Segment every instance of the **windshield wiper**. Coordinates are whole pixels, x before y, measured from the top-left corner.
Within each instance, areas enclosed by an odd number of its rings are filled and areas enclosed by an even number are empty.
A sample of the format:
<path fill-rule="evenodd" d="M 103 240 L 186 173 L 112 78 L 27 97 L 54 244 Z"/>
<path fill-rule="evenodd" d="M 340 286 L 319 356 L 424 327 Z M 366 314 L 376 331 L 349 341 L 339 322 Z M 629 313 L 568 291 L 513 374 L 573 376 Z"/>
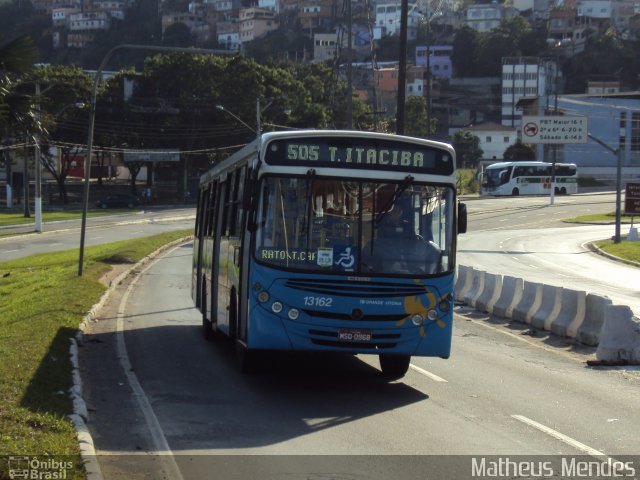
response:
<path fill-rule="evenodd" d="M 376 224 L 381 222 L 381 221 L 388 212 L 389 209 L 406 189 L 411 185 L 414 179 L 411 175 L 407 175 L 403 181 L 398 187 L 398 188 L 393 195 L 387 202 L 381 210 L 381 212 L 376 220 Z"/>

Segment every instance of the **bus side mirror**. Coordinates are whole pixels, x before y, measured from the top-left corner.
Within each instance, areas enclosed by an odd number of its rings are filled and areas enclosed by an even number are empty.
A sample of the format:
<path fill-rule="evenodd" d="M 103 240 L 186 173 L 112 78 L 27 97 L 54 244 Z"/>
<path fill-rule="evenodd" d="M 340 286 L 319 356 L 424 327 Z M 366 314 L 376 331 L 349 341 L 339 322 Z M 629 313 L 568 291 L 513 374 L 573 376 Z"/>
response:
<path fill-rule="evenodd" d="M 467 209 L 466 204 L 462 203 L 458 203 L 457 227 L 457 234 L 467 233 Z"/>

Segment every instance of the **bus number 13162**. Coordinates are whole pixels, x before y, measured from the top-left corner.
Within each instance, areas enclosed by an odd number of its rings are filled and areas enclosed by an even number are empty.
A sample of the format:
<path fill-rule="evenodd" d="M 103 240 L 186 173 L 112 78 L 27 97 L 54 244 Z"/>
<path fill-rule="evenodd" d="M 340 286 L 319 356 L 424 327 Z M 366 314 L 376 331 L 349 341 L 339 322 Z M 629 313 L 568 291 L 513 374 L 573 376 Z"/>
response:
<path fill-rule="evenodd" d="M 306 306 L 329 307 L 331 307 L 334 298 L 328 297 L 324 297 L 304 296 L 304 305 Z"/>

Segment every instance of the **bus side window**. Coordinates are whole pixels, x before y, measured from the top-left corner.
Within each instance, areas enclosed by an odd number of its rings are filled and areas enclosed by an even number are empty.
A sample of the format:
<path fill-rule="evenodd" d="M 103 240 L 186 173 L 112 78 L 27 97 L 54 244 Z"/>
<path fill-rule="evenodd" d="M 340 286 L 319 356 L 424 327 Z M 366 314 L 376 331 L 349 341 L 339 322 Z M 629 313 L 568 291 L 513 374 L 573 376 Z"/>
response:
<path fill-rule="evenodd" d="M 221 227 L 220 236 L 229 236 L 229 230 L 229 201 L 232 185 L 232 177 L 230 174 L 225 181 L 223 187 L 224 193 L 221 193 L 221 199 L 223 207 L 222 212 Z"/>
<path fill-rule="evenodd" d="M 217 204 L 216 199 L 217 183 L 211 183 L 207 192 L 207 197 L 205 201 L 206 203 L 206 225 L 205 234 L 208 236 L 213 236 L 216 223 L 217 214 L 216 206 Z"/>

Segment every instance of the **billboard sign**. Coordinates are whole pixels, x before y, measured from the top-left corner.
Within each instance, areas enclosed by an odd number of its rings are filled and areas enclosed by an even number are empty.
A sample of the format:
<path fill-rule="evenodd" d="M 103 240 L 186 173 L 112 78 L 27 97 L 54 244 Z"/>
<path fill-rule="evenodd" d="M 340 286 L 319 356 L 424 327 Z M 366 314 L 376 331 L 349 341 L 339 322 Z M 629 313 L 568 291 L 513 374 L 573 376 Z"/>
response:
<path fill-rule="evenodd" d="M 624 213 L 627 215 L 640 215 L 640 183 L 627 183 L 625 188 L 625 192 Z"/>
<path fill-rule="evenodd" d="M 125 163 L 130 162 L 179 162 L 180 158 L 180 154 L 178 151 L 158 150 L 140 150 L 136 151 L 124 151 L 123 160 Z"/>
<path fill-rule="evenodd" d="M 587 143 L 588 139 L 588 124 L 587 117 L 581 116 L 574 116 L 561 115 L 557 116 L 522 116 L 522 143 L 545 144 L 564 144 Z"/>

